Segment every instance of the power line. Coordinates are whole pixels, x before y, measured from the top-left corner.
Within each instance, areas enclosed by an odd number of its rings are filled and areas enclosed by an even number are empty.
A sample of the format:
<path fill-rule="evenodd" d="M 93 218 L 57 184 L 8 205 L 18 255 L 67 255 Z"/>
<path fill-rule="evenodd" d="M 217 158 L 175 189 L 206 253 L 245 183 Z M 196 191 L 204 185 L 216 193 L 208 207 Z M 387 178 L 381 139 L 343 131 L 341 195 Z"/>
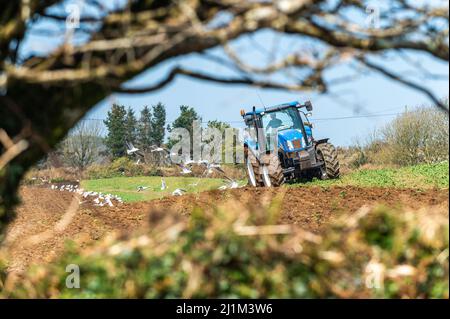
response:
<path fill-rule="evenodd" d="M 354 119 L 369 118 L 380 117 L 397 116 L 402 114 L 404 113 L 392 113 L 378 114 L 373 114 L 358 115 L 352 116 L 339 117 L 319 118 L 311 118 L 312 121 L 330 121 L 339 120 Z M 106 119 L 92 118 L 86 118 L 81 120 L 82 121 L 103 121 Z M 221 121 L 228 124 L 236 124 L 243 123 L 243 121 L 233 120 L 235 121 Z M 206 124 L 210 121 L 203 121 L 200 123 L 205 124 Z M 174 122 L 167 122 L 167 124 L 171 124 Z"/>
<path fill-rule="evenodd" d="M 313 118 L 310 120 L 317 121 L 326 121 L 337 120 L 352 119 L 369 118 L 378 117 L 397 116 L 402 114 L 404 113 L 391 113 L 387 114 L 370 114 L 355 116 L 340 117 L 328 118 L 321 118 L 313 119 Z"/>

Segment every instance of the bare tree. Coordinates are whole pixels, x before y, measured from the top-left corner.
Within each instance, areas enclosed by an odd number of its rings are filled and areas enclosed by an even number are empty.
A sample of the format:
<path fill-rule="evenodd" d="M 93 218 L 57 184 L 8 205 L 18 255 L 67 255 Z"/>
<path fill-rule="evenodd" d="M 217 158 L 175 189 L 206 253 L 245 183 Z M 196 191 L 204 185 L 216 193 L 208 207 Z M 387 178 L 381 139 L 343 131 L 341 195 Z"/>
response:
<path fill-rule="evenodd" d="M 179 76 L 188 77 L 225 84 L 244 84 L 267 88 L 290 90 L 313 90 L 326 93 L 332 86 L 349 81 L 362 73 L 333 79 L 327 78 L 326 71 L 343 63 L 382 74 L 429 96 L 437 106 L 448 111 L 435 95 L 418 81 L 424 72 L 412 78 L 394 72 L 389 64 L 379 62 L 388 53 L 397 55 L 419 51 L 447 64 L 449 56 L 448 35 L 448 3 L 428 5 L 406 0 L 380 1 L 384 9 L 378 16 L 367 0 L 278 0 L 266 1 L 220 0 L 132 0 L 121 6 L 110 7 L 97 0 L 84 0 L 85 6 L 90 6 L 79 18 L 79 28 L 66 30 L 68 17 L 64 9 L 65 1 L 51 0 L 29 0 L 25 1 L 1 1 L 0 9 L 0 127 L 16 140 L 27 140 L 29 147 L 11 160 L 0 174 L 0 228 L 11 216 L 10 210 L 16 202 L 16 191 L 22 174 L 66 135 L 68 131 L 90 108 L 113 92 L 132 93 L 150 92 L 160 89 Z M 234 75 L 226 76 L 176 66 L 160 81 L 144 87 L 131 87 L 122 85 L 129 79 L 170 59 L 197 52 L 205 59 L 230 68 Z M 51 53 L 44 56 L 22 56 L 21 45 L 26 35 L 34 33 L 54 35 L 56 29 L 65 32 L 67 41 Z M 291 48 L 300 48 L 284 54 L 277 45 L 267 53 L 265 47 L 255 41 L 253 36 L 261 29 L 271 30 L 280 37 L 284 35 L 291 39 Z M 238 38 L 253 44 L 253 49 L 267 55 L 267 65 L 254 65 L 247 62 L 232 42 Z M 54 22 L 55 28 L 43 29 L 35 24 L 43 20 Z M 223 55 L 213 55 L 209 49 L 223 47 Z M 75 42 L 70 40 L 80 36 L 86 40 Z"/>
<path fill-rule="evenodd" d="M 434 108 L 425 107 L 421 107 L 404 113 L 379 130 L 381 140 L 385 142 L 385 146 L 386 150 L 384 152 L 392 163 L 400 165 L 412 165 L 422 163 L 437 163 L 449 159 L 449 119 Z"/>
<path fill-rule="evenodd" d="M 80 121 L 63 141 L 61 144 L 62 154 L 64 162 L 71 166 L 82 170 L 99 159 L 102 145 L 102 138 L 101 134 L 102 128 L 97 121 Z"/>

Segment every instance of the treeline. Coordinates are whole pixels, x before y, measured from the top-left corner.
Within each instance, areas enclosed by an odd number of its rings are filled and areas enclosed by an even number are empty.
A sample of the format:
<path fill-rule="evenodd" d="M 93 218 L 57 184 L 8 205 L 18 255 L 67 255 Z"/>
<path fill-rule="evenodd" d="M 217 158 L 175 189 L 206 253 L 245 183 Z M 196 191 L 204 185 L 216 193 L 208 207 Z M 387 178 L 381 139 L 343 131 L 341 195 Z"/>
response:
<path fill-rule="evenodd" d="M 107 128 L 107 135 L 105 139 L 105 144 L 109 150 L 109 153 L 115 158 L 121 157 L 126 155 L 126 145 L 131 144 L 144 151 L 148 150 L 152 146 L 161 146 L 165 145 L 169 148 L 178 141 L 170 138 L 166 139 L 166 131 L 171 132 L 175 128 L 183 128 L 189 131 L 190 135 L 193 136 L 193 125 L 194 121 L 202 121 L 202 118 L 194 108 L 186 105 L 179 106 L 180 113 L 171 125 L 166 125 L 166 110 L 164 104 L 159 103 L 151 107 L 144 106 L 138 119 L 131 107 L 125 108 L 125 106 L 114 104 L 108 112 L 106 120 L 104 122 Z M 207 127 L 216 128 L 222 131 L 230 126 L 222 121 L 214 120 L 207 123 Z"/>
<path fill-rule="evenodd" d="M 151 145 L 161 146 L 164 142 L 166 127 L 166 110 L 164 104 L 159 103 L 151 107 L 146 106 L 141 110 L 139 118 L 136 117 L 135 113 L 130 106 L 127 110 L 124 105 L 113 104 L 110 110 L 107 114 L 107 117 L 104 123 L 108 131 L 105 140 L 105 144 L 112 157 L 121 157 L 126 155 L 126 144 L 130 143 L 143 150 L 149 149 Z"/>
<path fill-rule="evenodd" d="M 183 128 L 189 131 L 192 137 L 193 121 L 202 121 L 201 115 L 192 107 L 185 105 L 179 107 L 179 115 L 170 126 L 167 122 L 166 106 L 160 102 L 152 106 L 145 106 L 138 114 L 130 107 L 118 104 L 113 104 L 107 114 L 106 118 L 103 122 L 106 128 L 106 133 L 97 121 L 81 121 L 71 132 L 55 151 L 51 153 L 47 159 L 47 166 L 53 167 L 68 166 L 83 170 L 94 163 L 109 162 L 127 156 L 127 146 L 133 145 L 144 152 L 148 151 L 154 146 L 159 147 L 164 146 L 170 148 L 179 140 L 167 138 L 166 133 L 171 132 L 175 128 Z M 215 120 L 208 122 L 207 126 L 223 130 L 230 126 L 223 122 Z M 49 158 L 57 159 L 49 163 Z"/>

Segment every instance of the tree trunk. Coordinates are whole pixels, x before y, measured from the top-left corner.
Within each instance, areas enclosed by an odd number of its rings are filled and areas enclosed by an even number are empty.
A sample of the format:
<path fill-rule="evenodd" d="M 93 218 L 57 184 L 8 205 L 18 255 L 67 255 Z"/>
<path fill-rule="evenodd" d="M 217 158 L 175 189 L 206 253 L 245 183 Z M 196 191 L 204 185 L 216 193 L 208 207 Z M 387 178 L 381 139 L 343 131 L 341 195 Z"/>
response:
<path fill-rule="evenodd" d="M 17 191 L 21 180 L 28 169 L 47 154 L 67 133 L 84 114 L 94 105 L 101 101 L 109 92 L 98 84 L 85 83 L 74 86 L 47 87 L 39 85 L 32 85 L 21 82 L 10 83 L 7 94 L 0 97 L 0 128 L 4 129 L 9 136 L 14 139 L 26 139 L 29 143 L 28 149 L 20 154 L 7 164 L 0 172 L 0 234 L 4 234 L 5 227 L 14 217 L 14 207 L 19 201 Z"/>

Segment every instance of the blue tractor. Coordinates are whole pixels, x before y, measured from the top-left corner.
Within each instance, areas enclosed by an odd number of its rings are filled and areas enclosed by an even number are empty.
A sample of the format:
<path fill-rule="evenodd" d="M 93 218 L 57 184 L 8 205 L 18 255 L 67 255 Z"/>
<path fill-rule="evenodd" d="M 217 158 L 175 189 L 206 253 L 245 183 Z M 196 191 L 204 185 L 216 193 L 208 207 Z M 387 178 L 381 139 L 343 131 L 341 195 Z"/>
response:
<path fill-rule="evenodd" d="M 244 142 L 245 159 L 249 185 L 256 187 L 274 187 L 281 186 L 286 180 L 301 179 L 310 180 L 315 177 L 322 179 L 333 179 L 339 177 L 339 164 L 335 147 L 328 142 L 328 138 L 318 140 L 314 139 L 312 132 L 313 125 L 307 120 L 313 107 L 310 101 L 303 104 L 296 102 L 288 103 L 261 109 L 254 108 L 251 112 L 240 111 L 247 127 L 247 135 Z"/>

